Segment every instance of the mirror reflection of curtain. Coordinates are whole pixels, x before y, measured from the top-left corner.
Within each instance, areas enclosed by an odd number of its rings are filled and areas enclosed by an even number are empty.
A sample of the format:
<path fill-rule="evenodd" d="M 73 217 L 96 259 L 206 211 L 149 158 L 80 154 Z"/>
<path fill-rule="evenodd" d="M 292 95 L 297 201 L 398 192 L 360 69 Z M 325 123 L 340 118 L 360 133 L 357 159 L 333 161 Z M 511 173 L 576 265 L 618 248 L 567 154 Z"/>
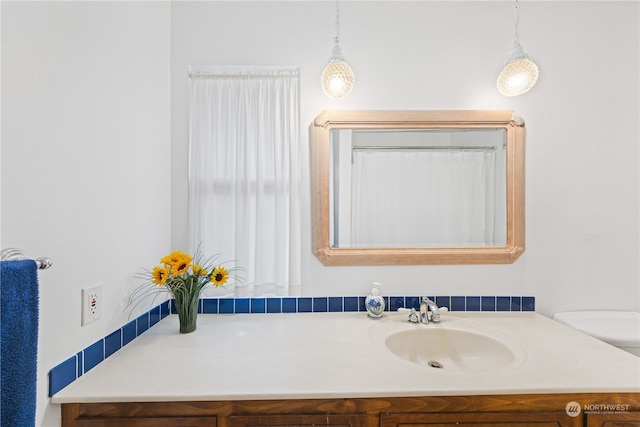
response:
<path fill-rule="evenodd" d="M 207 296 L 262 296 L 299 294 L 301 278 L 301 228 L 300 214 L 298 140 L 299 134 L 299 71 L 295 68 L 203 68 L 191 70 L 189 78 L 189 140 L 190 144 L 189 187 L 189 245 L 192 252 L 200 245 L 202 254 L 219 254 L 220 261 L 233 260 L 246 271 L 241 273 L 246 283 L 229 283 L 223 288 L 208 291 Z"/>
<path fill-rule="evenodd" d="M 355 247 L 386 247 L 462 246 L 495 245 L 496 150 L 468 149 L 409 149 L 387 150 L 363 149 L 353 151 L 351 245 Z"/>

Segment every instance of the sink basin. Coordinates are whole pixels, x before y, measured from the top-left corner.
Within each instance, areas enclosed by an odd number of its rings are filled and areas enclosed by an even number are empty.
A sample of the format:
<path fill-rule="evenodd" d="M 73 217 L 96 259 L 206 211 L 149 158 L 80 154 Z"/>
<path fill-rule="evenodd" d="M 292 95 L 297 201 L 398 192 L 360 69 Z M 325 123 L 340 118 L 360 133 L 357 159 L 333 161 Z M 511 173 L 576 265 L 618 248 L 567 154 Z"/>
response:
<path fill-rule="evenodd" d="M 405 361 L 430 369 L 445 372 L 489 372 L 506 369 L 512 369 L 522 365 L 526 359 L 526 351 L 520 343 L 510 336 L 494 328 L 484 325 L 480 322 L 468 321 L 448 317 L 438 324 L 432 323 L 428 325 L 412 324 L 406 321 L 405 316 L 383 320 L 371 328 L 371 337 L 379 346 Z"/>
<path fill-rule="evenodd" d="M 387 348 L 394 354 L 408 361 L 419 364 L 436 368 L 460 371 L 486 371 L 499 369 L 511 364 L 515 359 L 514 353 L 505 345 L 496 340 L 485 335 L 464 331 L 439 328 L 423 329 L 407 330 L 390 335 L 385 342 Z"/>

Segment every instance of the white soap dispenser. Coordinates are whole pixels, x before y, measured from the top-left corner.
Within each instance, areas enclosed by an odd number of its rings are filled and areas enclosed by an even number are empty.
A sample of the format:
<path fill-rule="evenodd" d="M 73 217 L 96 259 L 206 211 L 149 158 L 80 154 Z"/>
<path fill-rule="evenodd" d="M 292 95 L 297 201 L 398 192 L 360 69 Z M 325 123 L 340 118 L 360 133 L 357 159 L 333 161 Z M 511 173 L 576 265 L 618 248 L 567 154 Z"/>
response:
<path fill-rule="evenodd" d="M 374 286 L 371 291 L 371 294 L 366 297 L 365 301 L 365 305 L 367 312 L 368 317 L 376 319 L 381 318 L 383 314 L 385 307 L 385 301 L 383 297 L 379 295 L 379 292 L 376 286 L 381 286 L 381 284 L 377 282 L 373 282 Z"/>

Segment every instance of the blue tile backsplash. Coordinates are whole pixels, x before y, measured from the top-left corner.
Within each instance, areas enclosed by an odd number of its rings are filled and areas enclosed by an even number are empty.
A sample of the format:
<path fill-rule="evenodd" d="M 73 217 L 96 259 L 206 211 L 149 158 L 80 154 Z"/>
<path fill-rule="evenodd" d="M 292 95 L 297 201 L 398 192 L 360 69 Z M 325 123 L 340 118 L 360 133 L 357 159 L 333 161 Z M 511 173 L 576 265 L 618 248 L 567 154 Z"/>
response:
<path fill-rule="evenodd" d="M 140 316 L 51 369 L 49 373 L 49 396 L 53 395 L 132 341 L 171 313 L 176 313 L 174 301 L 166 301 Z M 365 312 L 365 296 L 336 296 L 334 297 L 282 297 L 250 298 L 209 298 L 200 300 L 198 312 L 206 314 L 240 314 L 336 312 Z M 450 311 L 535 311 L 535 298 L 531 296 L 430 296 L 440 307 L 448 307 Z M 420 296 L 384 296 L 387 311 L 394 311 L 402 307 L 419 309 Z"/>
<path fill-rule="evenodd" d="M 93 344 L 88 347 L 83 351 L 84 355 L 84 359 L 83 370 L 85 373 L 96 366 L 104 360 L 104 339 L 101 340 Z"/>
<path fill-rule="evenodd" d="M 74 381 L 88 371 L 132 341 L 141 334 L 170 314 L 168 300 L 130 322 L 66 360 L 49 371 L 49 396 L 53 395 Z"/>

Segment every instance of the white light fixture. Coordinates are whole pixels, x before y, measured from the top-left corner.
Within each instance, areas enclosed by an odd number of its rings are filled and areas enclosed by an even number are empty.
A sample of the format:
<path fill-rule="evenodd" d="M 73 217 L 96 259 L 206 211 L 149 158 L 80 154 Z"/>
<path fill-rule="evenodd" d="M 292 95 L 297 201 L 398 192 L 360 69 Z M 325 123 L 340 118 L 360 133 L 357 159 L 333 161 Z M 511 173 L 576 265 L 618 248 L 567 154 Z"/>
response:
<path fill-rule="evenodd" d="M 519 42 L 518 25 L 519 27 L 519 13 L 518 0 L 515 0 L 516 21 L 515 24 L 515 37 L 513 46 L 509 54 L 509 58 L 506 62 L 504 67 L 500 73 L 497 80 L 497 88 L 504 96 L 517 96 L 528 92 L 535 84 L 538 78 L 539 72 L 537 65 L 525 54 L 523 49 Z"/>
<path fill-rule="evenodd" d="M 340 99 L 346 97 L 351 91 L 354 85 L 355 79 L 354 73 L 343 56 L 339 45 L 340 27 L 340 23 L 339 19 L 340 15 L 339 0 L 336 0 L 336 31 L 335 44 L 333 48 L 332 55 L 322 73 L 321 78 L 321 85 L 325 94 L 331 98 L 336 99 Z"/>

